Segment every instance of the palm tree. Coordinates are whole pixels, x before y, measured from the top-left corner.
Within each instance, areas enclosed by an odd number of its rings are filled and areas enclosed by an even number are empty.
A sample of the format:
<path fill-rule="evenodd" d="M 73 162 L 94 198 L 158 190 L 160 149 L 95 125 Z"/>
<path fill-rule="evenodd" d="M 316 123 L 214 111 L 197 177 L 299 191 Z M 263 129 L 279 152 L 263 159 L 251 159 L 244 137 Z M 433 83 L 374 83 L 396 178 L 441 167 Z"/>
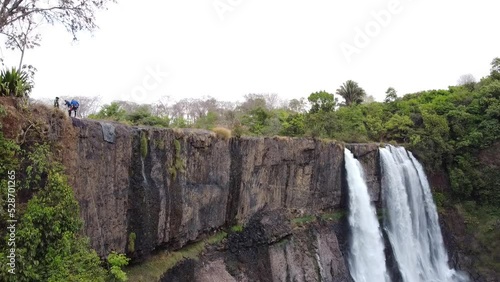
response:
<path fill-rule="evenodd" d="M 347 80 L 339 89 L 336 90 L 336 94 L 337 94 L 343 97 L 345 101 L 345 105 L 348 106 L 355 104 L 358 104 L 362 102 L 366 95 L 365 90 L 360 87 L 359 87 L 358 83 L 351 80 Z"/>

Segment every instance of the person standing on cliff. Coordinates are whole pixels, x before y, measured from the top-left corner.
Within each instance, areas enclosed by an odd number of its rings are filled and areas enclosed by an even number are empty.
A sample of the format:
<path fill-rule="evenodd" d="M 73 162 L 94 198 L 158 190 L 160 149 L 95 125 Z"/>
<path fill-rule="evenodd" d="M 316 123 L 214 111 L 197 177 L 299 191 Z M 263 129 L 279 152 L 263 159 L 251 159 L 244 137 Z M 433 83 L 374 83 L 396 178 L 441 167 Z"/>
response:
<path fill-rule="evenodd" d="M 71 117 L 71 113 L 73 110 L 74 114 L 74 117 L 76 117 L 78 106 L 79 108 L 79 103 L 75 100 L 74 99 L 70 101 L 65 100 L 65 104 L 68 108 L 68 112 L 70 117 Z"/>
<path fill-rule="evenodd" d="M 54 103 L 54 107 L 59 108 L 59 97 L 56 97 Z"/>

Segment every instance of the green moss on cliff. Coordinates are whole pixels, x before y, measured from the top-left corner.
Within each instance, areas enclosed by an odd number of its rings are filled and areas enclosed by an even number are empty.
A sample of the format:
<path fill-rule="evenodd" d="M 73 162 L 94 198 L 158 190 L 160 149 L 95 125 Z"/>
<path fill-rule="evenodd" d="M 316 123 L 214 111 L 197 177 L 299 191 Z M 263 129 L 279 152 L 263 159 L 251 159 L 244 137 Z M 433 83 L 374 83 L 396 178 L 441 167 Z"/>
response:
<path fill-rule="evenodd" d="M 162 275 L 182 261 L 186 259 L 193 259 L 197 260 L 201 254 L 205 251 L 208 245 L 214 245 L 220 243 L 227 235 L 227 233 L 221 231 L 206 239 L 189 245 L 176 251 L 170 252 L 164 252 L 154 255 L 144 262 L 135 266 L 129 267 L 126 271 L 130 281 L 158 281 Z"/>
<path fill-rule="evenodd" d="M 148 142 L 146 133 L 143 131 L 141 131 L 141 135 L 140 144 L 141 155 L 143 159 L 146 158 L 146 157 L 148 153 Z"/>
<path fill-rule="evenodd" d="M 130 251 L 132 254 L 135 250 L 135 246 L 136 234 L 133 232 L 131 232 L 128 237 L 128 242 L 127 249 L 129 253 Z"/>
<path fill-rule="evenodd" d="M 179 140 L 176 139 L 173 141 L 174 145 L 174 154 L 173 163 L 168 167 L 168 171 L 172 179 L 176 178 L 178 172 L 184 172 L 186 164 L 185 163 L 181 156 L 181 145 Z"/>

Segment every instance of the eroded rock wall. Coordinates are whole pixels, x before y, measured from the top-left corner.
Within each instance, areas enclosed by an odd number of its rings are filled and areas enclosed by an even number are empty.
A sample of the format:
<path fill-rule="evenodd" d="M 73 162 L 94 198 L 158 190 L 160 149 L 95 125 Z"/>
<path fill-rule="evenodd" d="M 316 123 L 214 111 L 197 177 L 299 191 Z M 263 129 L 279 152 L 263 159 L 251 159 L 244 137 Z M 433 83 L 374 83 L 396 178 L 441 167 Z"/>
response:
<path fill-rule="evenodd" d="M 115 139 L 113 143 L 104 141 L 101 123 L 89 120 L 79 120 L 73 123 L 77 132 L 76 145 L 77 158 L 69 166 L 70 180 L 81 208 L 81 215 L 85 222 L 84 231 L 91 239 L 92 246 L 102 257 L 113 251 L 124 252 L 135 258 L 145 257 L 158 247 L 178 248 L 208 232 L 226 226 L 245 223 L 258 211 L 264 208 L 271 209 L 284 208 L 300 214 L 314 214 L 321 211 L 341 208 L 345 193 L 342 189 L 343 157 L 343 144 L 304 138 L 233 138 L 226 140 L 218 138 L 210 131 L 143 128 L 115 124 Z M 373 189 L 381 190 L 373 180 Z M 357 145 L 361 151 L 362 145 Z"/>
<path fill-rule="evenodd" d="M 254 215 L 241 233 L 231 233 L 222 248 L 211 250 L 199 260 L 186 260 L 164 274 L 161 281 L 176 281 L 180 282 L 203 281 L 267 281 L 271 282 L 302 281 L 351 281 L 345 261 L 345 257 L 341 250 L 331 223 L 320 221 L 300 227 L 292 227 L 285 209 L 276 209 L 269 211 L 259 212 Z"/>

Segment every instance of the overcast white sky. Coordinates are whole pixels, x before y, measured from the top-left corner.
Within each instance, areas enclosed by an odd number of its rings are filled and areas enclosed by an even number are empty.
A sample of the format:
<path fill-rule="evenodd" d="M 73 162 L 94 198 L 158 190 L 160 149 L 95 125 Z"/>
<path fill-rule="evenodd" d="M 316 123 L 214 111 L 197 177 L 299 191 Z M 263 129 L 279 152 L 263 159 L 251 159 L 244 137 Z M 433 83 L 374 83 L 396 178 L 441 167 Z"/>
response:
<path fill-rule="evenodd" d="M 151 102 L 166 94 L 177 100 L 187 97 L 196 98 L 209 95 L 221 100 L 242 100 L 243 95 L 250 93 L 276 93 L 283 98 L 307 97 L 312 92 L 323 90 L 333 93 L 345 80 L 352 79 L 378 100 L 382 100 L 388 87 L 394 87 L 399 95 L 429 89 L 445 89 L 450 85 L 455 85 L 460 75 L 470 73 L 478 79 L 488 74 L 491 60 L 500 55 L 500 43 L 498 19 L 500 1 L 484 0 L 469 1 L 391 0 L 350 1 L 330 0 L 196 0 L 152 0 L 130 1 L 118 0 L 117 4 L 110 5 L 109 10 L 98 13 L 98 29 L 92 36 L 81 34 L 78 42 L 72 42 L 72 36 L 59 27 L 50 26 L 44 29 L 42 46 L 27 52 L 24 62 L 37 66 L 36 85 L 32 98 L 52 98 L 56 96 L 101 96 L 104 102 L 115 100 L 129 100 L 140 103 Z M 2 46 L 2 55 L 8 64 L 17 65 L 19 54 L 7 51 Z"/>

